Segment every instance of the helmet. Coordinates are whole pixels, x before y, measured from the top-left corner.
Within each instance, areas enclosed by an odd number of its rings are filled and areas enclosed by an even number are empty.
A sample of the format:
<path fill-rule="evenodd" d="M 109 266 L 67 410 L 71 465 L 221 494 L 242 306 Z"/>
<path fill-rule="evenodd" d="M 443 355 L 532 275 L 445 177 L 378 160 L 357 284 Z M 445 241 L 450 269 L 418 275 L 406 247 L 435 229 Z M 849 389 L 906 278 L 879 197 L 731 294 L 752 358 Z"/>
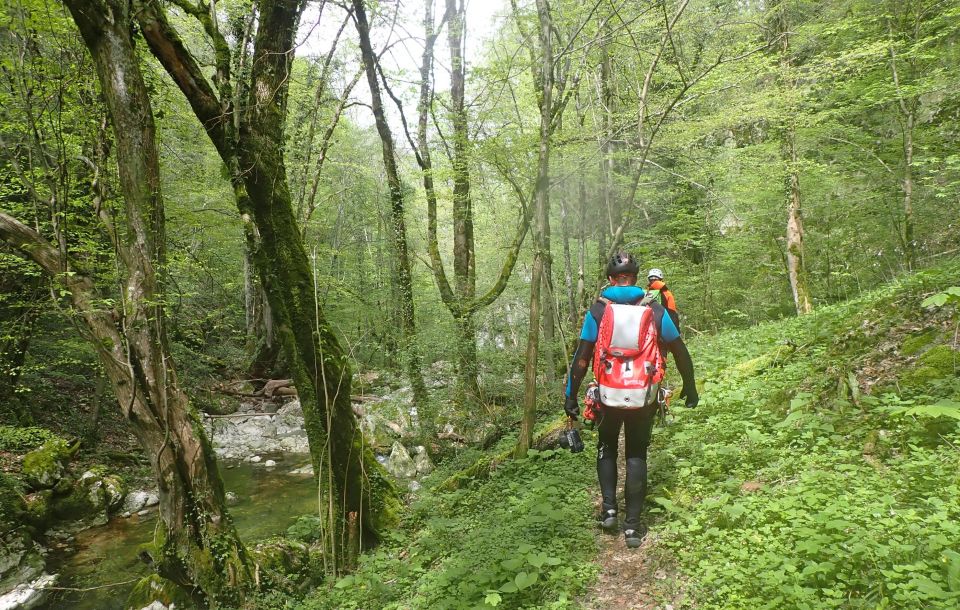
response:
<path fill-rule="evenodd" d="M 648 279 L 654 279 L 663 280 L 663 271 L 658 268 L 651 268 L 648 273 Z"/>
<path fill-rule="evenodd" d="M 624 251 L 620 251 L 613 255 L 608 262 L 606 271 L 608 277 L 612 277 L 623 274 L 632 275 L 637 275 L 639 271 L 639 266 L 635 258 L 630 254 Z"/>

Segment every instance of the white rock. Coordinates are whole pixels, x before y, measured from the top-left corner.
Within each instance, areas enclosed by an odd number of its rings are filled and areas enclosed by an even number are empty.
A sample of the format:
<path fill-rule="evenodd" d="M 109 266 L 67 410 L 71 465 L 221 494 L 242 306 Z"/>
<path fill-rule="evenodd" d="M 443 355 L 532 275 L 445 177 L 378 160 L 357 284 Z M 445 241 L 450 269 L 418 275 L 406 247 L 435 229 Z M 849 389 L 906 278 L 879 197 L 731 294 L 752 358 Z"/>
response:
<path fill-rule="evenodd" d="M 264 462 L 265 467 L 273 467 L 277 465 L 277 462 L 271 459 L 269 459 Z"/>
<path fill-rule="evenodd" d="M 228 506 L 231 506 L 235 505 L 239 502 L 239 498 L 236 493 L 228 490 L 225 494 L 225 501 Z"/>
<path fill-rule="evenodd" d="M 40 577 L 28 584 L 22 584 L 0 597 L 0 610 L 27 610 L 38 607 L 44 600 L 48 593 L 44 588 L 55 586 L 59 575 L 42 574 Z"/>
<path fill-rule="evenodd" d="M 314 475 L 313 465 L 309 463 L 305 465 L 291 471 L 289 474 L 294 475 Z"/>
<path fill-rule="evenodd" d="M 420 482 L 416 480 L 411 480 L 408 487 L 411 492 L 415 492 L 421 489 L 422 486 Z"/>
<path fill-rule="evenodd" d="M 248 461 L 252 463 L 258 463 L 262 460 L 261 456 L 257 455 L 254 455 L 250 457 L 249 456 Z"/>
<path fill-rule="evenodd" d="M 152 492 L 148 492 L 148 493 L 145 505 L 147 507 L 157 506 L 160 502 L 160 498 L 156 493 Z"/>

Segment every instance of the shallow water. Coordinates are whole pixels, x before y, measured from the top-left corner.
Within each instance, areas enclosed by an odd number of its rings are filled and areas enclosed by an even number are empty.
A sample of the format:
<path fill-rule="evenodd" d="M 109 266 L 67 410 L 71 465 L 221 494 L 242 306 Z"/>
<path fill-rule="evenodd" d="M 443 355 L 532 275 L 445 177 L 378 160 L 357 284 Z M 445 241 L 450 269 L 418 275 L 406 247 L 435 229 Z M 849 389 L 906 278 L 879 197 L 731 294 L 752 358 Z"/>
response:
<path fill-rule="evenodd" d="M 151 573 L 149 568 L 137 558 L 138 546 L 152 539 L 157 520 L 156 511 L 144 517 L 116 518 L 106 525 L 81 532 L 76 537 L 76 553 L 65 557 L 52 557 L 47 570 L 61 573 L 59 587 L 91 588 L 104 587 L 84 592 L 68 591 L 53 593 L 43 608 L 47 610 L 122 610 L 128 593 L 136 580 Z M 273 456 L 278 463 L 277 467 L 267 468 L 262 465 L 221 463 L 221 470 L 226 490 L 237 494 L 240 501 L 229 510 L 244 541 L 248 544 L 285 531 L 299 515 L 317 513 L 317 495 L 312 476 L 292 475 L 288 472 L 310 461 L 308 456 Z"/>

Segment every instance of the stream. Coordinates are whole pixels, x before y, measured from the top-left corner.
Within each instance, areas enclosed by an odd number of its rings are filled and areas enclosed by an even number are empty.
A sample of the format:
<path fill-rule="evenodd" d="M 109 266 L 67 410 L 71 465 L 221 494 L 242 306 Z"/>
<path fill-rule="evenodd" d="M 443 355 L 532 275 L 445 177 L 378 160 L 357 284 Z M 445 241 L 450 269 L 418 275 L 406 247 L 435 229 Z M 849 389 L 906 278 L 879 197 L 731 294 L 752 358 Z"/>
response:
<path fill-rule="evenodd" d="M 76 534 L 75 553 L 65 556 L 51 555 L 47 571 L 60 573 L 59 587 L 87 588 L 104 587 L 87 591 L 54 591 L 41 608 L 45 610 L 122 610 L 128 594 L 136 580 L 150 573 L 149 567 L 137 558 L 138 546 L 152 539 L 158 513 L 154 511 L 144 517 L 114 518 L 106 525 L 89 529 Z M 285 454 L 271 457 L 277 461 L 277 466 L 268 468 L 260 464 L 221 461 L 221 472 L 226 490 L 238 495 L 238 502 L 229 508 L 242 538 L 248 544 L 284 532 L 298 516 L 317 512 L 317 498 L 312 476 L 290 474 L 291 470 L 298 468 L 309 461 L 309 455 Z M 114 586 L 105 586 L 113 583 L 127 583 Z"/>

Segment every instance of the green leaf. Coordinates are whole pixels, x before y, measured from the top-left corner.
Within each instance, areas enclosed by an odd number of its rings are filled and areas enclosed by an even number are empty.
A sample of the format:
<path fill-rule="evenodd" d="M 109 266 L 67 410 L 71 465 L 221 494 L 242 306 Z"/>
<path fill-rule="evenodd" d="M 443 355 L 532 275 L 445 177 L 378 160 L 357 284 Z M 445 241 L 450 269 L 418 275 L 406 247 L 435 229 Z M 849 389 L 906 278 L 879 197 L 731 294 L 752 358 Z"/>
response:
<path fill-rule="evenodd" d="M 502 598 L 498 592 L 494 591 L 490 591 L 485 595 L 484 603 L 493 607 L 497 606 L 502 602 Z"/>
<path fill-rule="evenodd" d="M 522 590 L 534 584 L 539 579 L 539 572 L 528 572 L 520 571 L 515 577 L 514 581 L 518 589 Z"/>

